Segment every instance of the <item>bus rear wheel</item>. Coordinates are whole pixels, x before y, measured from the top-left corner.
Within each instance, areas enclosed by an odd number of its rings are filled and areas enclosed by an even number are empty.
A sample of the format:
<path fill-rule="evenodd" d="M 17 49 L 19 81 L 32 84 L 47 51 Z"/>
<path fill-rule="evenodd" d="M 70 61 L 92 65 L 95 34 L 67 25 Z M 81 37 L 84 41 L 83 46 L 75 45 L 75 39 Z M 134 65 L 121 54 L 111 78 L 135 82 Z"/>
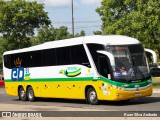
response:
<path fill-rule="evenodd" d="M 90 87 L 87 91 L 87 101 L 92 105 L 97 105 L 98 103 L 97 93 L 96 93 L 95 89 L 91 87 L 91 89 Z"/>
<path fill-rule="evenodd" d="M 30 86 L 29 88 L 28 86 L 27 93 L 27 97 L 30 102 L 34 102 L 35 101 L 35 97 L 33 88 Z"/>
<path fill-rule="evenodd" d="M 23 87 L 20 87 L 18 91 L 19 99 L 22 101 L 26 101 L 27 99 L 26 93 Z"/>

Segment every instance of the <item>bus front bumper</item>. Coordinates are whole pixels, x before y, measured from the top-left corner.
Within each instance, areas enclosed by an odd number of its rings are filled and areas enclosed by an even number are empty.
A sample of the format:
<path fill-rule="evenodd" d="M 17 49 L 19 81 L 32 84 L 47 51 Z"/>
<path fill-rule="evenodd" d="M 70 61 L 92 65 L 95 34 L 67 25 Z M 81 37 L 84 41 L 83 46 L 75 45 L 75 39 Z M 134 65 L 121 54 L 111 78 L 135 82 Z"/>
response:
<path fill-rule="evenodd" d="M 126 100 L 137 98 L 148 96 L 151 96 L 152 94 L 152 86 L 149 86 L 148 88 L 141 90 L 136 89 L 138 90 L 121 90 L 117 88 L 111 88 L 110 91 L 109 90 L 106 94 L 103 90 L 103 100 L 109 100 L 113 101 Z"/>

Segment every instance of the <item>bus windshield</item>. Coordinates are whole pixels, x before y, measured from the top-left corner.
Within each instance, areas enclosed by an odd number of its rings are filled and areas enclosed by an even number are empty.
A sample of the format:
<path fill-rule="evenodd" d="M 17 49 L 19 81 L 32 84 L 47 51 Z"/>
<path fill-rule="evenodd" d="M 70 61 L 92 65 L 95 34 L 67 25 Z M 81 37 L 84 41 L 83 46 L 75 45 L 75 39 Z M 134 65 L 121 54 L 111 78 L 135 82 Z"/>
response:
<path fill-rule="evenodd" d="M 141 44 L 135 44 L 137 45 L 133 45 L 113 46 L 106 46 L 106 51 L 112 53 L 115 59 L 115 68 L 113 70 L 113 75 L 114 79 L 119 81 L 136 82 L 142 81 L 149 77 L 150 76 L 148 66 L 147 68 L 147 63 L 145 55 L 144 50 Z"/>

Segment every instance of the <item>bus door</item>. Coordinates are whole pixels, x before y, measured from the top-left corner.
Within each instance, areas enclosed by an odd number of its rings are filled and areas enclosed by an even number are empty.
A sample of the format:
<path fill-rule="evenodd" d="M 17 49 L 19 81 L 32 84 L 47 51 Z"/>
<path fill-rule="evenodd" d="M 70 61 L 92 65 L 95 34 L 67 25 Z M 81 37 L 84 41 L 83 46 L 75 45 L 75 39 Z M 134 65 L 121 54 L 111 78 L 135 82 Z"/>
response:
<path fill-rule="evenodd" d="M 106 56 L 99 56 L 98 61 L 99 66 L 98 64 L 99 68 L 98 72 L 101 73 L 99 74 L 109 79 L 111 79 L 111 75 L 110 66 L 109 58 Z"/>
<path fill-rule="evenodd" d="M 98 64 L 99 68 L 98 66 L 99 70 L 98 71 L 100 75 L 106 78 L 107 79 L 111 79 L 111 69 L 110 65 L 111 67 L 109 59 L 107 56 L 99 56 L 98 59 Z M 107 96 L 108 98 L 111 97 L 107 94 L 110 94 L 109 87 L 108 89 L 108 84 L 107 84 L 103 82 L 103 83 L 98 84 L 101 86 L 102 86 L 101 97 L 101 98 L 105 99 L 104 98 L 106 99 Z"/>

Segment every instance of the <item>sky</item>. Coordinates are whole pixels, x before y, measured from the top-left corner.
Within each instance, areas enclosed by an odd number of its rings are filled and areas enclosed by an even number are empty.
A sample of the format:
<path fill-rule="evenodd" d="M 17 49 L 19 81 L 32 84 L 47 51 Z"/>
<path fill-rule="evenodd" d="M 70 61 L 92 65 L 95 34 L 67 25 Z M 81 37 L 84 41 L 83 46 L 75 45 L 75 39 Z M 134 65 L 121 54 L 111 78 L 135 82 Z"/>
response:
<path fill-rule="evenodd" d="M 88 35 L 93 35 L 93 31 L 96 31 L 101 30 L 101 23 L 102 25 L 101 19 L 99 15 L 95 10 L 98 7 L 100 7 L 101 3 L 102 0 L 73 0 L 74 5 L 74 26 L 75 34 L 78 33 L 82 30 L 84 30 L 87 36 Z M 72 11 L 71 2 L 72 0 L 37 0 L 38 3 L 44 3 L 45 5 L 45 11 L 48 12 L 48 15 L 54 27 L 67 26 L 70 33 L 72 33 Z M 36 1 L 34 0 L 26 0 L 29 1 Z"/>

